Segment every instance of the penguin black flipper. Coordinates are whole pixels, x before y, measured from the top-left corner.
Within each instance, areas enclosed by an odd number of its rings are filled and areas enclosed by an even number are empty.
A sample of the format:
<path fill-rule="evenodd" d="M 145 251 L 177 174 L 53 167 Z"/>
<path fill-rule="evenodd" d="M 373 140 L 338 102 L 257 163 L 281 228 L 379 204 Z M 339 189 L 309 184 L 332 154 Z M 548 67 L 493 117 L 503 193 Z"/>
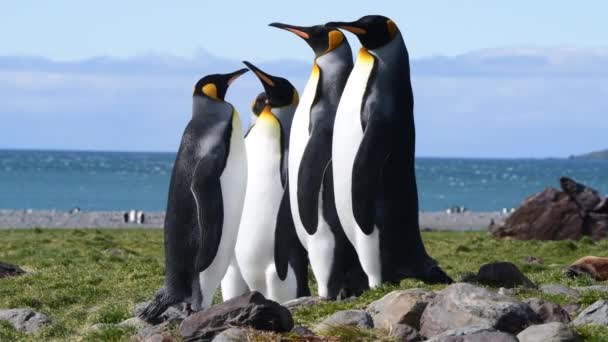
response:
<path fill-rule="evenodd" d="M 315 234 L 318 224 L 318 210 L 319 194 L 327 168 L 331 161 L 331 149 L 332 137 L 330 133 L 314 130 L 303 153 L 298 172 L 298 180 L 297 194 L 300 217 L 303 225 L 308 234 Z"/>
<path fill-rule="evenodd" d="M 287 181 L 284 193 L 280 205 L 275 228 L 275 249 L 274 253 L 275 261 L 275 266 L 278 276 L 282 281 L 286 279 L 289 261 L 293 246 L 295 242 L 300 243 L 296 233 L 295 226 L 291 213 L 291 209 L 289 195 L 289 181 Z"/>
<path fill-rule="evenodd" d="M 224 153 L 209 153 L 199 160 L 194 171 L 191 187 L 191 191 L 195 200 L 197 211 L 197 218 L 199 226 L 200 238 L 201 237 L 198 264 L 199 272 L 204 271 L 213 261 L 217 253 L 222 234 L 222 229 L 224 217 L 222 192 L 220 181 L 220 177 L 226 158 Z"/>
<path fill-rule="evenodd" d="M 372 234 L 374 228 L 375 208 L 376 195 L 383 166 L 390 155 L 392 148 L 392 142 L 391 138 L 393 129 L 390 123 L 378 118 L 379 114 L 374 114 L 367 117 L 371 118 L 367 123 L 364 132 L 363 137 L 353 164 L 352 175 L 352 201 L 354 218 L 361 229 L 366 235 Z"/>

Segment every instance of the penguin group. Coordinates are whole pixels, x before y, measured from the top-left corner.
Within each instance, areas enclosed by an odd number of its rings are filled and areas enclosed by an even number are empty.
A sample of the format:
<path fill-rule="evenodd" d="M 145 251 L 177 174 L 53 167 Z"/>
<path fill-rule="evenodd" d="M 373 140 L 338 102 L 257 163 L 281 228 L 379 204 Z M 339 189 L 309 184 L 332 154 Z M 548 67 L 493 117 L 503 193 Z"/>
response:
<path fill-rule="evenodd" d="M 314 52 L 312 71 L 301 96 L 287 79 L 273 75 L 245 61 L 246 68 L 231 73 L 207 75 L 194 86 L 192 116 L 184 131 L 171 176 L 164 229 L 165 273 L 164 285 L 139 316 L 153 322 L 170 306 L 183 303 L 190 313 L 211 307 L 215 291 L 221 286 L 222 298 L 226 300 L 250 291 L 258 291 L 268 298 L 280 303 L 311 294 L 308 279 L 309 267 L 315 277 L 318 296 L 337 300 L 359 295 L 369 288 L 411 277 L 432 283 L 451 283 L 451 279 L 426 252 L 420 235 L 418 219 L 418 198 L 414 164 L 415 140 L 413 100 L 408 53 L 401 32 L 390 18 L 372 14 L 351 22 L 329 22 L 324 25 L 300 26 L 272 22 L 270 26 L 290 32 L 305 41 Z M 232 104 L 224 100 L 230 84 L 248 71 L 255 75 L 265 90 L 253 100 L 250 127 L 243 136 L 240 116 Z M 344 31 L 354 34 L 362 44 L 355 61 Z"/>

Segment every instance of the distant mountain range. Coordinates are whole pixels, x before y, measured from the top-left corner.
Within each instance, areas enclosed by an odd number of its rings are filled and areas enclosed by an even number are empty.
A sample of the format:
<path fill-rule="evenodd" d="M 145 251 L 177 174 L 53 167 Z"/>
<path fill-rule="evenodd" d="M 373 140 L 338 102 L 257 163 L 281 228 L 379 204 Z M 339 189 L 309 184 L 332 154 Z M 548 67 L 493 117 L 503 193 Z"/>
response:
<path fill-rule="evenodd" d="M 608 149 L 604 149 L 604 150 L 597 151 L 584 154 L 575 156 L 571 156 L 571 159 L 583 159 L 604 160 L 608 160 Z"/>

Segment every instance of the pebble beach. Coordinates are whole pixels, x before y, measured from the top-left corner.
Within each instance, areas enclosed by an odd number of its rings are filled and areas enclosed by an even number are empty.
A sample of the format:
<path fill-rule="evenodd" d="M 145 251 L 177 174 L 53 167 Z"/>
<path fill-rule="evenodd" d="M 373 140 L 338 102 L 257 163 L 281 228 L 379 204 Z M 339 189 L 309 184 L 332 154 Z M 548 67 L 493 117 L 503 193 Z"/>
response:
<path fill-rule="evenodd" d="M 0 210 L 0 229 L 50 228 L 138 228 L 155 229 L 162 228 L 164 220 L 164 212 L 145 212 L 145 218 L 144 223 L 125 223 L 124 217 L 125 211 L 81 211 L 74 213 L 52 210 Z M 478 230 L 485 230 L 493 222 L 498 225 L 505 220 L 507 216 L 498 212 L 478 212 L 469 211 L 462 213 L 449 214 L 445 212 L 420 212 L 420 227 L 424 230 L 451 230 L 455 231 Z"/>

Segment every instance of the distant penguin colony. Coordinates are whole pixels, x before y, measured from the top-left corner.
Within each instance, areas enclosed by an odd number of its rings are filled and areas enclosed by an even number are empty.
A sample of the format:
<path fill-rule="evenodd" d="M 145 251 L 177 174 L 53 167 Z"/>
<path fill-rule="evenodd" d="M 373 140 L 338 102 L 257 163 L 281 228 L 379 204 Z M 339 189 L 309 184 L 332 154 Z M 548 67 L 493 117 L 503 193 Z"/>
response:
<path fill-rule="evenodd" d="M 329 299 L 339 299 L 359 295 L 368 288 L 410 277 L 433 283 L 451 283 L 451 279 L 426 252 L 419 230 L 417 188 L 414 168 L 415 142 L 413 102 L 408 53 L 397 25 L 389 18 L 373 14 L 352 22 L 331 22 L 324 25 L 302 26 L 274 23 L 269 25 L 290 32 L 303 39 L 315 53 L 312 70 L 300 100 L 299 93 L 288 80 L 268 73 L 246 61 L 247 68 L 230 73 L 205 76 L 194 87 L 192 116 L 184 131 L 171 176 L 164 229 L 165 251 L 165 283 L 139 316 L 152 323 L 170 306 L 183 303 L 190 313 L 211 307 L 215 290 L 221 287 L 223 301 L 254 290 L 279 303 L 310 294 L 308 279 L 309 263 L 316 280 L 318 294 Z M 239 113 L 224 99 L 229 85 L 249 69 L 265 88 L 252 102 L 249 128 L 243 136 Z M 342 30 L 355 34 L 362 46 L 354 64 L 350 46 Z"/>

